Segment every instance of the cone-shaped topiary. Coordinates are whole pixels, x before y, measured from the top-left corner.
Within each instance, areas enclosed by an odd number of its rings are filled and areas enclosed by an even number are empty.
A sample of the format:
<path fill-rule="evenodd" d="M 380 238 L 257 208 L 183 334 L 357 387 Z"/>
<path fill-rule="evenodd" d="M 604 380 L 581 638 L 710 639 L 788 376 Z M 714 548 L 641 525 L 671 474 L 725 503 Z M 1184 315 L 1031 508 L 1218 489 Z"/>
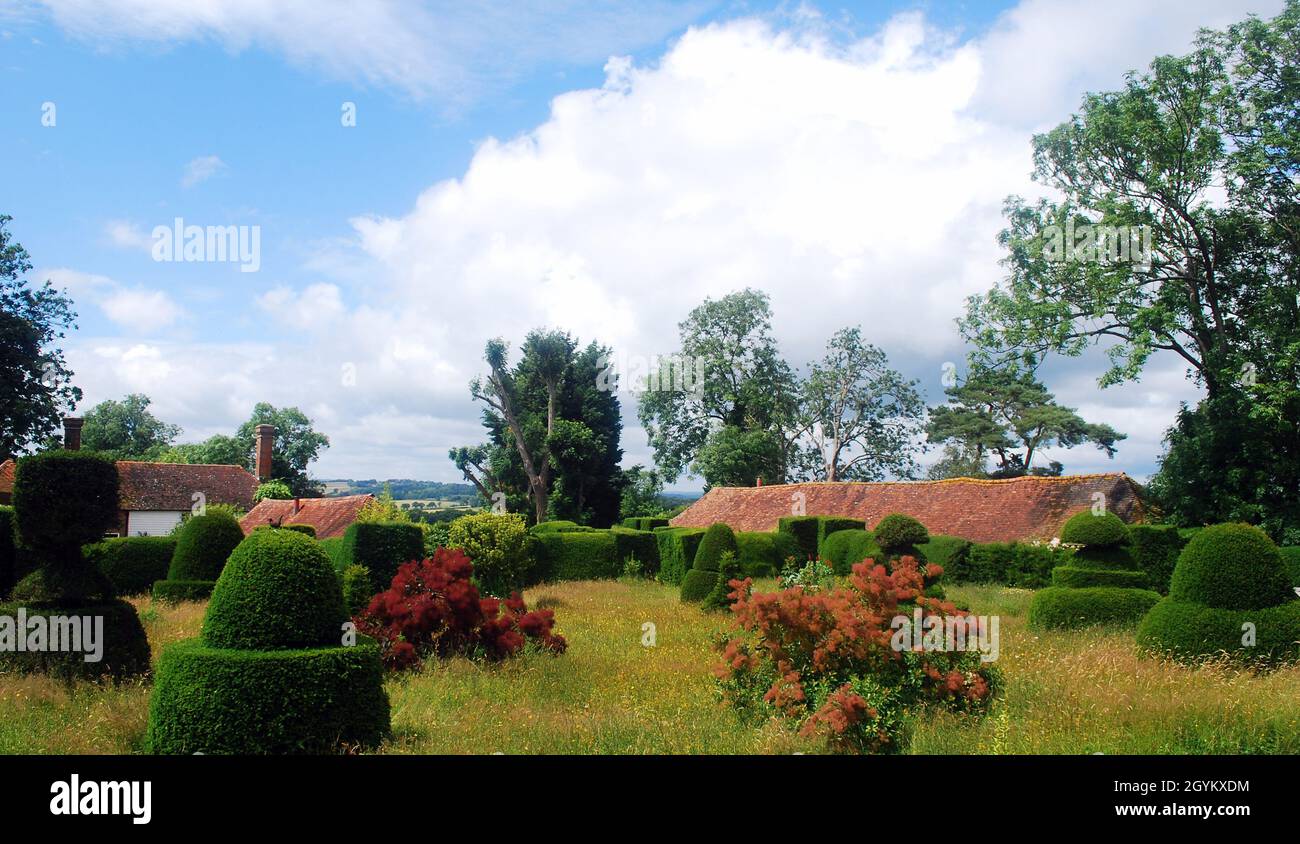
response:
<path fill-rule="evenodd" d="M 726 523 L 715 523 L 709 527 L 701 541 L 693 562 L 693 568 L 713 572 L 718 571 L 720 561 L 723 553 L 730 551 L 734 556 L 739 557 L 739 548 L 734 532 Z"/>
<path fill-rule="evenodd" d="M 155 583 L 153 593 L 154 599 L 167 601 L 188 600 L 201 600 L 209 595 L 230 554 L 245 539 L 239 523 L 230 515 L 224 512 L 190 517 L 181 529 L 166 579 Z"/>
<path fill-rule="evenodd" d="M 1170 584 L 1170 593 L 1140 623 L 1136 637 L 1142 652 L 1169 656 L 1189 664 L 1222 654 L 1237 662 L 1267 666 L 1300 660 L 1300 601 L 1295 598 L 1279 550 L 1260 528 L 1241 523 L 1209 526 L 1197 532 L 1180 554 Z"/>
<path fill-rule="evenodd" d="M 719 562 L 719 568 L 710 591 L 702 600 L 702 607 L 707 610 L 722 609 L 728 608 L 733 602 L 729 597 L 733 589 L 729 584 L 732 579 L 743 579 L 739 564 L 735 556 L 729 552 L 724 552 Z"/>
<path fill-rule="evenodd" d="M 345 623 L 342 593 L 330 559 L 311 538 L 299 532 L 276 529 L 253 532 L 232 554 L 214 589 L 200 638 L 171 645 L 160 658 L 151 702 L 146 747 L 153 753 L 212 753 L 265 754 L 327 752 L 379 743 L 389 732 L 389 703 L 384 691 L 380 653 L 373 640 L 356 636 Z"/>
<path fill-rule="evenodd" d="M 1075 551 L 1069 565 L 1055 567 L 1051 574 L 1053 585 L 1035 593 L 1027 618 L 1030 627 L 1064 629 L 1102 624 L 1113 625 L 1132 625 L 1142 618 L 1160 599 L 1159 594 L 1146 588 L 1148 581 L 1130 552 L 1128 525 L 1109 512 L 1098 515 L 1087 509 L 1068 520 L 1062 529 L 1061 541 L 1085 546 Z"/>

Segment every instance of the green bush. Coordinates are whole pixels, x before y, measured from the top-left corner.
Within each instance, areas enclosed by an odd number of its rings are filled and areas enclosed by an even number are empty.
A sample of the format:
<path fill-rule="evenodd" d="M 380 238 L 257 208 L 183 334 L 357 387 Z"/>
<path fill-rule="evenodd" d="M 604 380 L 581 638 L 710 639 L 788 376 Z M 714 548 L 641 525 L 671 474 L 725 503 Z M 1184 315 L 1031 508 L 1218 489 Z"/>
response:
<path fill-rule="evenodd" d="M 374 595 L 369 571 L 364 566 L 356 565 L 349 565 L 342 572 L 340 576 L 340 584 L 345 611 L 349 617 L 355 617 L 365 609 Z"/>
<path fill-rule="evenodd" d="M 680 598 L 682 602 L 697 603 L 704 601 L 713 590 L 718 578 L 718 572 L 714 571 L 692 568 L 686 572 L 685 576 L 681 583 Z"/>
<path fill-rule="evenodd" d="M 737 532 L 735 535 L 738 547 L 737 562 L 741 577 L 771 577 L 777 575 L 783 567 L 788 556 L 798 558 L 799 548 L 793 537 L 788 534 L 777 532 Z"/>
<path fill-rule="evenodd" d="M 714 524 L 707 528 L 698 548 L 693 563 L 692 568 L 716 572 L 723 554 L 729 552 L 734 556 L 738 554 L 739 549 L 734 532 L 727 524 L 719 522 Z"/>
<path fill-rule="evenodd" d="M 1147 588 L 1148 580 L 1146 573 L 1139 571 L 1113 570 L 1071 566 L 1060 566 L 1053 569 L 1051 573 L 1052 586 L 1074 588 L 1081 588 L 1106 586 L 1143 589 Z"/>
<path fill-rule="evenodd" d="M 891 557 L 907 554 L 913 549 L 929 541 L 928 531 L 920 521 L 910 516 L 898 512 L 884 516 L 872 532 L 876 544 Z"/>
<path fill-rule="evenodd" d="M 272 479 L 259 484 L 255 491 L 253 499 L 255 503 L 268 499 L 277 500 L 290 500 L 294 498 L 293 491 L 285 481 L 277 479 Z"/>
<path fill-rule="evenodd" d="M 538 535 L 544 549 L 539 567 L 539 577 L 546 581 L 570 581 L 617 578 L 622 574 L 622 564 L 618 556 L 618 549 L 614 534 L 609 531 L 593 531 L 568 531 L 546 532 Z"/>
<path fill-rule="evenodd" d="M 342 537 L 333 537 L 318 540 L 319 547 L 327 553 L 336 571 L 343 572 L 349 565 L 345 558 L 345 551 Z"/>
<path fill-rule="evenodd" d="M 147 594 L 155 582 L 167 577 L 177 542 L 176 538 L 171 536 L 141 536 L 133 537 L 112 538 L 85 546 L 82 551 L 88 562 L 106 575 L 119 595 Z"/>
<path fill-rule="evenodd" d="M 728 608 L 733 602 L 729 596 L 732 591 L 730 581 L 741 578 L 742 574 L 735 554 L 731 552 L 724 552 L 719 561 L 719 568 L 712 587 L 701 603 L 703 609 L 710 610 L 720 610 Z"/>
<path fill-rule="evenodd" d="M 0 600 L 7 596 L 19 577 L 17 558 L 17 549 L 14 536 L 13 511 L 12 507 L 0 505 Z"/>
<path fill-rule="evenodd" d="M 95 602 L 111 600 L 117 596 L 112 582 L 99 570 L 88 567 L 85 576 L 79 579 L 77 598 L 68 597 L 67 578 L 51 577 L 51 566 L 42 566 L 25 575 L 13 588 L 10 598 L 11 602 L 24 602 L 30 605 L 47 605 L 51 607 L 89 604 Z"/>
<path fill-rule="evenodd" d="M 1142 619 L 1137 631 L 1138 647 L 1145 655 L 1168 656 L 1185 663 L 1194 663 L 1224 653 L 1235 662 L 1268 665 L 1300 660 L 1300 601 L 1295 600 L 1263 609 L 1241 610 L 1208 607 L 1201 604 L 1177 600 L 1171 596 L 1163 599 Z M 1248 623 L 1254 626 L 1255 642 L 1249 646 L 1244 643 Z"/>
<path fill-rule="evenodd" d="M 801 563 L 811 559 L 819 559 L 819 552 L 818 541 L 820 530 L 820 521 L 818 516 L 790 516 L 779 518 L 778 523 L 778 532 L 790 535 L 796 542 L 799 549 L 797 560 Z"/>
<path fill-rule="evenodd" d="M 1163 594 L 1168 594 L 1171 577 L 1179 555 L 1187 541 L 1173 525 L 1134 525 L 1129 528 L 1131 543 L 1131 551 L 1139 569 L 1146 573 L 1151 588 Z"/>
<path fill-rule="evenodd" d="M 227 515 L 213 515 L 193 516 L 186 521 L 177 538 L 175 549 L 166 579 L 195 581 L 199 580 L 216 581 L 232 551 L 244 540 L 244 535 L 237 521 Z"/>
<path fill-rule="evenodd" d="M 610 532 L 614 539 L 616 557 L 620 567 L 630 558 L 635 558 L 641 565 L 641 573 L 645 576 L 652 576 L 659 571 L 660 563 L 658 543 L 654 533 L 647 530 L 633 530 L 625 528 L 611 528 Z"/>
<path fill-rule="evenodd" d="M 674 585 L 681 583 L 687 571 L 691 569 L 696 554 L 705 532 L 702 528 L 669 528 L 653 531 L 658 545 L 660 564 L 659 577 L 662 582 Z"/>
<path fill-rule="evenodd" d="M 97 644 L 102 648 L 101 659 L 87 663 L 84 641 L 80 651 L 17 651 L 0 648 L 0 673 L 41 673 L 67 680 L 77 679 L 94 680 L 105 678 L 116 680 L 147 675 L 150 670 L 150 650 L 145 631 L 133 606 L 125 601 L 112 600 L 80 606 L 34 607 L 25 601 L 0 605 L 0 616 L 14 619 L 7 624 L 17 626 L 18 611 L 23 608 L 28 623 L 37 616 L 103 617 L 102 635 Z"/>
<path fill-rule="evenodd" d="M 390 584 L 399 566 L 407 562 L 424 558 L 423 536 L 418 526 L 410 523 L 354 522 L 346 531 L 342 539 L 342 552 L 335 562 L 337 571 L 341 571 L 349 565 L 362 565 L 371 572 L 372 584 L 376 592 L 386 589 Z"/>
<path fill-rule="evenodd" d="M 1282 547 L 1278 549 L 1284 565 L 1288 572 L 1290 583 L 1293 587 L 1300 586 L 1300 547 Z"/>
<path fill-rule="evenodd" d="M 837 532 L 847 530 L 861 530 L 865 532 L 867 528 L 866 523 L 862 520 L 850 518 L 829 516 L 819 516 L 817 532 L 817 551 L 818 559 L 826 559 L 825 543 L 828 537 Z"/>
<path fill-rule="evenodd" d="M 1091 546 L 1076 550 L 1072 559 L 1072 564 L 1080 568 L 1089 568 L 1097 570 L 1110 570 L 1133 571 L 1138 570 L 1138 565 L 1130 550 L 1128 545 L 1107 547 L 1095 547 Z"/>
<path fill-rule="evenodd" d="M 661 517 L 630 517 L 622 520 L 622 526 L 629 529 L 647 531 L 651 531 L 657 528 L 669 526 L 669 520 Z"/>
<path fill-rule="evenodd" d="M 288 524 L 280 526 L 283 529 L 297 531 L 313 538 L 316 538 L 316 531 L 314 526 L 307 524 Z"/>
<path fill-rule="evenodd" d="M 557 532 L 591 532 L 595 529 L 588 526 L 584 526 L 568 520 L 551 520 L 553 521 L 542 522 L 535 525 L 530 530 L 537 534 Z"/>
<path fill-rule="evenodd" d="M 1053 586 L 1038 591 L 1030 605 L 1027 620 L 1029 627 L 1037 629 L 1072 629 L 1096 625 L 1135 625 L 1161 598 L 1158 593 L 1149 590 L 1103 586 L 1083 588 L 1066 588 Z"/>
<path fill-rule="evenodd" d="M 956 575 L 967 570 L 969 563 L 969 557 L 973 543 L 963 538 L 943 535 L 931 535 L 928 541 L 917 546 L 929 563 L 940 565 L 944 570 L 944 579 L 950 582 L 967 579 Z"/>
<path fill-rule="evenodd" d="M 1062 527 L 1060 536 L 1061 542 L 1099 548 L 1123 545 L 1129 541 L 1129 533 L 1127 525 L 1116 515 L 1108 511 L 1096 516 L 1091 510 L 1084 510 L 1069 519 Z"/>
<path fill-rule="evenodd" d="M 18 544 L 35 552 L 42 560 L 81 566 L 81 546 L 97 541 L 118 522 L 119 514 L 118 474 L 114 461 L 87 452 L 55 450 L 18 459 L 16 465 L 12 499 Z"/>
<path fill-rule="evenodd" d="M 823 553 L 822 558 L 830 564 L 835 574 L 845 576 L 851 573 L 852 566 L 869 558 L 885 563 L 885 556 L 882 550 L 877 546 L 871 533 L 864 529 L 849 529 L 834 532 L 829 535 L 823 544 Z"/>
<path fill-rule="evenodd" d="M 346 616 L 339 579 L 327 556 L 312 539 L 296 532 L 280 530 L 254 531 L 233 551 L 216 585 L 202 627 L 202 641 L 214 648 L 261 650 L 320 647 L 339 643 L 342 623 Z"/>
<path fill-rule="evenodd" d="M 1265 533 L 1256 527 L 1241 522 L 1206 527 L 1191 539 L 1181 553 L 1170 583 L 1169 595 L 1173 600 L 1232 610 L 1256 610 L 1278 605 L 1295 598 L 1286 569 L 1277 548 Z"/>
<path fill-rule="evenodd" d="M 526 584 L 532 562 L 528 555 L 526 523 L 520 514 L 484 512 L 460 517 L 451 522 L 448 534 L 449 547 L 462 549 L 474 563 L 474 579 L 483 591 L 499 597 L 506 597 Z"/>
<path fill-rule="evenodd" d="M 203 601 L 209 599 L 217 582 L 205 580 L 177 580 L 167 579 L 155 582 L 152 589 L 152 597 L 159 602 L 176 603 L 186 601 Z"/>
<path fill-rule="evenodd" d="M 161 655 L 149 708 L 149 722 L 145 741 L 147 752 L 159 754 L 293 754 L 326 752 L 377 745 L 389 732 L 389 703 L 383 688 L 382 666 L 377 645 L 363 637 L 355 646 L 297 650 L 250 651 L 213 648 L 196 639 L 169 646 Z"/>

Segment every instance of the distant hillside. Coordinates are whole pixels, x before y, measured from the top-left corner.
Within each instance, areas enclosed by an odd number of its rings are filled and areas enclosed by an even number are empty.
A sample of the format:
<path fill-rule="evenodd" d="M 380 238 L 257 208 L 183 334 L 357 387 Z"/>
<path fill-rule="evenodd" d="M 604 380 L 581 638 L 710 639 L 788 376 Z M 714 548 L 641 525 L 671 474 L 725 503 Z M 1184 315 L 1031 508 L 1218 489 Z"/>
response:
<path fill-rule="evenodd" d="M 389 485 L 393 498 L 399 500 L 415 499 L 444 501 L 465 504 L 480 504 L 478 492 L 470 483 L 450 483 L 405 479 L 375 480 L 332 479 L 323 481 L 326 489 L 326 496 L 334 496 L 367 494 L 378 495 L 382 492 L 385 482 Z"/>

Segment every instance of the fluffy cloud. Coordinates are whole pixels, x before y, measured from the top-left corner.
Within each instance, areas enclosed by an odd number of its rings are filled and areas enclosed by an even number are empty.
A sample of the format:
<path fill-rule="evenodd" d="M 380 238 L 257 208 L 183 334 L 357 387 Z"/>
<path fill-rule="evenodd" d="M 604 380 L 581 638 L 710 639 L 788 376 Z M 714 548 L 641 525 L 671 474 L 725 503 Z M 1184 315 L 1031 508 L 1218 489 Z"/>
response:
<path fill-rule="evenodd" d="M 181 180 L 182 187 L 193 187 L 209 179 L 226 168 L 225 164 L 216 154 L 194 158 L 186 164 Z"/>
<path fill-rule="evenodd" d="M 39 272 L 34 277 L 49 280 L 55 288 L 67 291 L 75 303 L 91 302 L 97 305 L 108 318 L 126 330 L 138 334 L 146 334 L 169 327 L 185 315 L 184 311 L 166 292 L 138 287 L 129 288 L 105 276 L 63 268 L 56 268 Z"/>

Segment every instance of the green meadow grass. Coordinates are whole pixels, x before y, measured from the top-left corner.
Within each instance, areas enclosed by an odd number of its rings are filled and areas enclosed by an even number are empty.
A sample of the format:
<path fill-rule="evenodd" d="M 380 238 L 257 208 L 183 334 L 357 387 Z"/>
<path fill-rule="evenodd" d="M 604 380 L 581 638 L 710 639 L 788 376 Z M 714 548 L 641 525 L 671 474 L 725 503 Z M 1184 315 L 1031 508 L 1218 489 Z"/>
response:
<path fill-rule="evenodd" d="M 546 753 L 814 753 L 821 749 L 775 722 L 756 727 L 742 724 L 714 693 L 711 671 L 717 660 L 709 642 L 729 621 L 679 602 L 677 588 L 651 582 L 623 580 L 556 584 L 528 590 L 529 606 L 551 606 L 570 648 L 562 657 L 534 653 L 496 666 L 454 658 L 388 680 L 395 734 L 380 752 L 417 754 Z M 1031 591 L 990 586 L 952 586 L 947 593 L 980 614 L 1000 616 L 1000 666 L 1005 678 L 1006 692 L 987 719 L 937 715 L 918 725 L 912 750 L 917 753 L 1300 753 L 1300 667 L 1259 675 L 1215 665 L 1194 669 L 1137 656 L 1131 630 L 1038 633 L 1024 627 Z M 149 684 L 65 684 L 44 677 L 0 677 L 0 753 L 139 753 L 146 725 Z M 144 598 L 136 601 L 155 653 L 170 642 L 198 634 L 204 604 L 163 605 Z M 654 624 L 655 647 L 643 645 L 645 623 Z"/>

